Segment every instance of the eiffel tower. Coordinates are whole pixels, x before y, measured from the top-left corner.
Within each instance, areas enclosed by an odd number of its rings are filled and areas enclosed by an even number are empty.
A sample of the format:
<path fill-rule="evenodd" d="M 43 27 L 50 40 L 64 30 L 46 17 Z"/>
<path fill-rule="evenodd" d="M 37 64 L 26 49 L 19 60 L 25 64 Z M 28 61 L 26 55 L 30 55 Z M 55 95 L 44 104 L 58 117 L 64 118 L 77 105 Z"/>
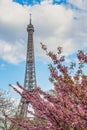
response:
<path fill-rule="evenodd" d="M 35 89 L 36 85 L 36 80 L 35 65 L 34 51 L 34 47 L 33 38 L 34 28 L 32 24 L 31 17 L 31 13 L 30 15 L 30 22 L 27 27 L 28 37 L 27 48 L 26 63 L 25 75 L 24 84 L 24 88 L 30 92 L 31 92 Z M 22 121 L 20 120 L 24 118 L 27 117 L 27 111 L 26 111 L 29 105 L 28 101 L 27 103 L 23 98 L 21 98 L 18 108 L 16 115 L 17 119 L 17 120 Z M 12 124 L 9 129 L 10 130 L 24 130 L 24 129 L 18 126 L 16 126 Z"/>

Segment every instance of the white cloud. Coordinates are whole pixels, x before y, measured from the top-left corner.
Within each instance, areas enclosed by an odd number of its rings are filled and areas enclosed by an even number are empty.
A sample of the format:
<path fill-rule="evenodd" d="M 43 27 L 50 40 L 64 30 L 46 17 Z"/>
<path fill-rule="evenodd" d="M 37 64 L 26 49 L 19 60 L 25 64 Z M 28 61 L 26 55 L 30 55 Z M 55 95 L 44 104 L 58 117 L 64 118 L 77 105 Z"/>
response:
<path fill-rule="evenodd" d="M 18 27 L 16 26 L 20 27 L 23 27 L 23 25 L 26 25 L 26 19 L 23 18 L 26 17 L 27 18 L 28 14 L 28 10 L 27 6 L 26 9 L 22 6 L 21 5 L 14 2 L 11 1 L 13 0 L 1 0 L 0 7 L 0 11 L 1 9 L 0 14 L 0 22 L 3 23 L 10 25 L 8 24 L 12 25 L 10 26 L 15 25 L 12 27 L 14 28 L 14 26 Z"/>
<path fill-rule="evenodd" d="M 37 4 L 33 6 L 22 6 L 10 0 L 1 0 L 0 7 L 0 54 L 0 58 L 2 58 L 7 61 L 11 63 L 18 63 L 24 60 L 25 59 L 25 55 L 27 36 L 26 27 L 29 21 L 29 14 L 31 11 L 33 15 L 32 18 L 32 22 L 35 28 L 34 38 L 35 48 L 35 54 L 42 59 L 46 56 L 45 55 L 41 48 L 39 43 L 41 42 L 46 43 L 49 49 L 55 51 L 57 47 L 58 46 L 62 46 L 64 49 L 64 54 L 67 55 L 73 54 L 75 52 L 79 49 L 82 49 L 87 48 L 87 43 L 86 45 L 87 39 L 87 23 L 86 25 L 87 18 L 87 13 L 81 12 L 75 10 L 71 10 L 68 6 L 68 8 L 63 6 L 64 5 L 52 5 L 52 0 L 43 0 L 40 5 Z M 83 4 L 81 0 L 79 0 L 79 2 L 76 0 L 75 4 L 83 8 L 87 7 L 86 0 L 84 0 L 85 4 Z M 73 0 L 69 0 L 70 3 L 74 4 Z"/>
<path fill-rule="evenodd" d="M 69 2 L 77 6 L 82 9 L 86 9 L 87 11 L 87 0 L 68 0 Z"/>
<path fill-rule="evenodd" d="M 75 53 L 77 50 L 87 48 L 87 43 L 86 45 L 87 40 L 87 36 L 86 38 L 87 33 L 86 29 L 87 27 L 87 23 L 86 25 L 87 18 L 86 13 L 82 13 L 75 10 L 67 9 L 62 6 L 58 5 L 46 4 L 48 5 L 42 6 L 38 6 L 33 7 L 32 11 L 34 15 L 35 24 L 36 28 L 37 29 L 40 31 L 38 32 L 37 30 L 36 34 L 37 35 L 38 33 L 38 41 L 42 41 L 42 42 L 46 43 L 49 49 L 55 51 L 57 47 L 58 46 L 62 46 L 64 49 L 64 53 L 65 55 L 69 55 Z M 38 50 L 39 51 L 38 55 L 40 56 L 40 46 Z M 38 18 L 38 22 L 37 24 L 37 20 Z M 35 46 L 38 47 L 38 46 L 39 45 Z"/>
<path fill-rule="evenodd" d="M 25 53 L 25 47 L 23 42 L 21 41 L 14 44 L 13 44 L 3 41 L 0 40 L 0 57 L 5 60 L 11 63 L 16 64 L 20 62 L 25 59 L 25 55 L 24 57 Z"/>

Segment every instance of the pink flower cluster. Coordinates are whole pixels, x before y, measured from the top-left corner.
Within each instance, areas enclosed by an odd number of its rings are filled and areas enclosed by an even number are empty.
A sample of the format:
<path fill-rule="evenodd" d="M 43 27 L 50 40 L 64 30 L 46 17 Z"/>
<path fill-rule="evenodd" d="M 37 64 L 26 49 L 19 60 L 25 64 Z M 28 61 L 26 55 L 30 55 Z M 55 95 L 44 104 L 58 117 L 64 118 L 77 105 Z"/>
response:
<path fill-rule="evenodd" d="M 26 129 L 27 130 L 69 130 L 73 129 L 80 130 L 87 130 L 87 76 L 83 75 L 81 75 L 81 79 L 79 83 L 79 75 L 77 75 L 77 73 L 72 77 L 68 71 L 69 67 L 66 66 L 61 63 L 64 61 L 64 57 L 59 55 L 61 55 L 61 50 L 60 46 L 58 49 L 58 53 L 56 54 L 55 54 L 51 52 L 47 52 L 46 45 L 45 47 L 42 43 L 42 48 L 45 50 L 47 55 L 52 59 L 53 63 L 49 65 L 50 73 L 50 80 L 53 84 L 54 88 L 50 95 L 39 88 L 38 87 L 36 88 L 31 92 L 30 92 L 26 90 L 18 83 L 18 87 L 20 87 L 23 91 L 23 93 L 18 91 L 17 89 L 13 87 L 15 91 L 21 95 L 23 99 L 29 102 L 32 107 L 34 111 L 33 112 L 28 109 L 27 112 L 32 115 L 33 115 L 33 119 L 29 118 L 29 117 L 21 119 L 23 120 L 17 121 L 17 119 L 14 119 L 7 117 L 12 123 L 22 127 Z M 86 59 L 87 57 L 84 53 L 80 51 L 78 55 L 78 59 L 86 63 Z M 75 64 L 72 64 L 72 70 L 74 65 L 75 68 Z M 77 72 L 79 70 L 78 68 Z"/>
<path fill-rule="evenodd" d="M 80 50 L 77 56 L 78 56 L 79 61 L 84 61 L 82 62 L 87 63 L 87 54 L 86 54 L 81 50 Z"/>

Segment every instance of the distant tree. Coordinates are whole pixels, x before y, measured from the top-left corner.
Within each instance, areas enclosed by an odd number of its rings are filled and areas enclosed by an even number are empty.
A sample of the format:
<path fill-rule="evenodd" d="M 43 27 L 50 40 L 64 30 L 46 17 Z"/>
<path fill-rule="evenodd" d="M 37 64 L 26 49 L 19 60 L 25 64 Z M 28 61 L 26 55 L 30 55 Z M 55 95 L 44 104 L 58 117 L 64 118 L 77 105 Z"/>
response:
<path fill-rule="evenodd" d="M 87 75 L 84 75 L 82 69 L 83 71 L 83 66 L 86 62 L 87 64 L 87 54 L 82 51 L 79 51 L 77 55 L 78 62 L 78 69 L 73 69 L 77 67 L 75 63 L 71 63 L 71 65 L 70 66 L 66 66 L 65 62 L 64 64 L 65 58 L 66 57 L 62 56 L 62 48 L 58 46 L 57 53 L 58 54 L 54 54 L 52 51 L 48 52 L 46 46 L 41 43 L 42 47 L 46 52 L 47 55 L 51 58 L 53 62 L 49 65 L 50 75 L 50 80 L 54 86 L 54 89 L 52 90 L 52 94 L 48 94 L 43 91 L 39 88 L 38 87 L 34 90 L 31 92 L 29 92 L 22 87 L 19 83 L 17 83 L 18 87 L 22 89 L 23 91 L 23 93 L 22 93 L 13 86 L 14 90 L 18 93 L 26 100 L 30 103 L 34 111 L 26 110 L 30 113 L 29 114 L 33 115 L 33 119 L 27 117 L 26 119 L 22 119 L 22 121 L 19 121 L 19 122 L 7 116 L 7 120 L 8 119 L 13 123 L 16 125 L 21 126 L 21 127 L 26 129 L 27 130 L 87 130 Z M 72 71 L 72 75 L 71 73 Z"/>
<path fill-rule="evenodd" d="M 9 93 L 4 91 L 0 91 L 0 130 L 8 130 L 10 123 L 7 119 L 5 115 L 9 114 L 8 115 L 10 116 L 13 115 L 13 111 L 15 114 L 15 109 L 13 109 L 17 107 L 14 107 L 13 102 L 13 100 L 9 98 L 8 97 Z"/>

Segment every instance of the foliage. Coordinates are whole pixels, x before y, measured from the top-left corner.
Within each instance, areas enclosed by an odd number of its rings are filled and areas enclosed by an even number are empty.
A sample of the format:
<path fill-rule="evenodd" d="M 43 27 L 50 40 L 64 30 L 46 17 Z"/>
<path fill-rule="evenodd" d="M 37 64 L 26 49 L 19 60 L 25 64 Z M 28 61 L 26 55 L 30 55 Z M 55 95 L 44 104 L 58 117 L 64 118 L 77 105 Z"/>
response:
<path fill-rule="evenodd" d="M 18 83 L 17 82 L 19 89 L 20 87 L 23 91 L 23 93 L 22 93 L 19 91 L 14 87 L 13 87 L 16 92 L 18 93 L 25 99 L 31 104 L 34 111 L 27 110 L 32 116 L 33 114 L 33 119 L 27 117 L 27 118 L 19 122 L 7 116 L 7 117 L 11 122 L 24 128 L 27 130 L 69 130 L 73 129 L 80 130 L 86 130 L 87 128 L 87 76 L 83 74 L 82 67 L 83 69 L 83 65 L 87 63 L 87 54 L 86 54 L 82 51 L 78 51 L 77 57 L 78 61 L 78 70 L 74 71 L 74 69 L 76 66 L 76 64 L 75 63 L 71 63 L 71 66 L 67 66 L 64 64 L 65 60 L 65 58 L 66 57 L 62 56 L 62 48 L 60 47 L 57 48 L 57 54 L 54 54 L 52 51 L 48 52 L 46 46 L 41 43 L 43 50 L 45 50 L 47 55 L 52 59 L 53 63 L 49 65 L 50 75 L 50 80 L 54 86 L 54 88 L 52 92 L 53 93 L 52 95 L 48 94 L 37 87 L 31 92 L 30 92 L 26 90 Z M 75 75 L 72 77 L 71 75 L 72 69 L 74 73 L 75 71 Z"/>

